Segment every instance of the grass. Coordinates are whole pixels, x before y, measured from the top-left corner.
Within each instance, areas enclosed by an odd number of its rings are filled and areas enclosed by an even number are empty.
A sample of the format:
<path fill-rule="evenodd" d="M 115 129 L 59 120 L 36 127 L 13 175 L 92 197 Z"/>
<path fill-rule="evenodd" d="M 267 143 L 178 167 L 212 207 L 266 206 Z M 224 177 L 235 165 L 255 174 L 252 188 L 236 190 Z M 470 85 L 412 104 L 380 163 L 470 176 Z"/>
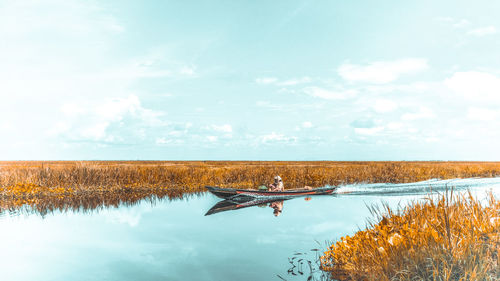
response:
<path fill-rule="evenodd" d="M 364 182 L 385 182 L 396 183 L 413 182 L 435 178 L 491 177 L 500 175 L 500 163 L 496 162 L 338 162 L 316 161 L 309 162 L 279 161 L 261 162 L 255 161 L 38 161 L 0 161 L 0 208 L 4 210 L 29 205 L 42 208 L 79 208 L 79 206 L 97 207 L 137 201 L 146 198 L 159 197 L 177 198 L 187 194 L 202 192 L 205 185 L 214 185 L 224 187 L 252 188 L 269 183 L 277 173 L 282 177 L 287 189 L 309 186 L 314 187 Z"/>
<path fill-rule="evenodd" d="M 153 201 L 159 198 L 178 198 L 203 191 L 206 184 L 227 187 L 251 188 L 268 183 L 277 173 L 283 178 L 287 189 L 302 187 L 306 185 L 314 187 L 364 182 L 369 183 L 382 182 L 397 183 L 414 182 L 434 178 L 438 179 L 500 176 L 500 163 L 496 162 L 254 162 L 196 161 L 192 162 L 104 161 L 77 162 L 73 161 L 13 161 L 0 163 L 0 212 L 15 212 L 25 208 L 43 214 L 56 210 L 72 210 L 87 211 L 123 204 L 131 205 L 145 199 Z M 321 258 L 322 269 L 329 272 L 335 280 L 499 280 L 500 228 L 500 202 L 491 195 L 488 204 L 482 204 L 472 197 L 456 196 L 445 194 L 439 198 L 411 204 L 403 209 L 395 211 L 386 206 L 383 210 L 370 208 L 375 217 L 365 230 L 358 232 L 351 237 L 347 236 L 332 245 Z"/>
<path fill-rule="evenodd" d="M 488 203 L 480 202 L 471 195 L 454 195 L 446 193 L 423 202 L 414 202 L 405 208 L 395 211 L 386 206 L 382 209 L 370 207 L 375 220 L 369 223 L 366 230 L 359 231 L 352 236 L 343 237 L 328 249 L 321 258 L 322 269 L 330 272 L 333 279 L 346 280 L 430 280 L 439 281 L 454 280 L 500 280 L 499 260 L 500 248 L 500 202 L 490 193 Z"/>

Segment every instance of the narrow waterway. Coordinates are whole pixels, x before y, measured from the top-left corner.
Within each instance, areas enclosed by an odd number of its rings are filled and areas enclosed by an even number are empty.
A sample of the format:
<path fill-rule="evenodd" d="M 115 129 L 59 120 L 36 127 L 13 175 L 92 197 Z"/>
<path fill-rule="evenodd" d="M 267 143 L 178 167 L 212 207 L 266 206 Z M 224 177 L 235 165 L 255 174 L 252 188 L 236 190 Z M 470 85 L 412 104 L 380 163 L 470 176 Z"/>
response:
<path fill-rule="evenodd" d="M 403 205 L 412 200 L 418 200 L 428 195 L 430 191 L 443 192 L 448 186 L 461 193 L 468 191 L 483 199 L 489 189 L 500 196 L 500 178 L 488 179 L 435 180 L 409 184 L 359 184 L 340 187 L 335 195 L 293 199 L 284 201 L 281 213 L 277 216 L 269 204 L 222 212 L 207 216 L 204 214 L 221 199 L 207 193 L 180 200 L 141 201 L 138 205 L 114 207 L 88 212 L 64 212 L 58 211 L 45 215 L 18 213 L 13 214 L 3 213 L 0 217 L 0 270 L 3 280 L 265 280 L 307 280 L 316 268 L 315 256 L 325 249 L 328 242 L 353 233 L 364 226 L 370 215 L 366 205 L 385 202 L 392 206 Z M 316 271 L 311 279 L 321 280 L 321 273 Z"/>

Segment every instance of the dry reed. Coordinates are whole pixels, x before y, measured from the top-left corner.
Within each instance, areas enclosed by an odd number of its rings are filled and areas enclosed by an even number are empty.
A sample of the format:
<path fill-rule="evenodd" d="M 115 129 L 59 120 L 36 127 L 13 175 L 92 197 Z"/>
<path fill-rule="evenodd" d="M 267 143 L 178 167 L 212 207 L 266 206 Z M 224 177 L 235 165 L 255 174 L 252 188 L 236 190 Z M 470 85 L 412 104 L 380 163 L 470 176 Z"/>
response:
<path fill-rule="evenodd" d="M 415 202 L 397 212 L 384 205 L 383 211 L 374 207 L 370 208 L 378 223 L 369 223 L 367 229 L 342 238 L 328 249 L 321 258 L 322 269 L 331 272 L 332 279 L 345 280 L 432 280 L 436 281 L 457 280 L 500 280 L 499 264 L 500 244 L 500 202 L 490 192 L 487 204 L 481 203 L 470 194 L 453 196 L 447 193 L 437 198 L 429 198 L 424 202 Z"/>
<path fill-rule="evenodd" d="M 500 163 L 496 162 L 334 162 L 322 161 L 300 162 L 287 162 L 275 161 L 269 162 L 247 161 L 34 161 L 0 161 L 0 208 L 18 207 L 26 204 L 44 206 L 49 202 L 80 202 L 89 206 L 100 205 L 95 202 L 108 202 L 113 205 L 119 202 L 130 202 L 154 196 L 163 197 L 179 197 L 186 193 L 195 193 L 204 191 L 204 185 L 214 185 L 224 187 L 250 188 L 269 183 L 276 174 L 281 175 L 287 189 L 308 186 L 314 187 L 364 182 L 385 182 L 394 183 L 415 182 L 432 178 L 483 177 L 491 177 L 500 175 Z"/>

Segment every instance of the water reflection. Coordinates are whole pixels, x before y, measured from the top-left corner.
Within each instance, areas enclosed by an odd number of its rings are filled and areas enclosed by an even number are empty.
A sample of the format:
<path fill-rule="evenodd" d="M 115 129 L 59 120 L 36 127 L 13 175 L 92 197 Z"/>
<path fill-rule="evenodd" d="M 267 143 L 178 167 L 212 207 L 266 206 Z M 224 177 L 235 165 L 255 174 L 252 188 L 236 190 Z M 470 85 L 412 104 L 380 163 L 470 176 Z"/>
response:
<path fill-rule="evenodd" d="M 185 199 L 202 194 L 201 192 L 195 193 L 186 193 L 184 189 L 153 189 L 149 188 L 132 190 L 124 188 L 123 190 L 115 190 L 111 192 L 82 192 L 69 196 L 50 196 L 36 197 L 28 195 L 20 197 L 0 196 L 0 216 L 16 216 L 20 214 L 37 214 L 43 216 L 57 211 L 87 213 L 98 211 L 109 208 L 130 207 L 137 205 L 143 200 L 154 204 L 159 201 L 167 201 Z M 484 186 L 500 186 L 500 178 L 473 178 L 471 179 L 431 180 L 422 182 L 401 184 L 378 183 L 374 184 L 354 184 L 339 186 L 332 196 L 395 196 L 428 194 L 434 192 L 441 192 L 448 188 L 452 187 L 457 191 Z M 284 203 L 288 198 L 256 199 L 251 197 L 244 200 L 224 200 L 214 205 L 205 215 L 210 215 L 224 211 L 233 210 L 254 206 L 264 206 L 272 208 L 272 215 L 281 216 L 283 212 Z"/>
<path fill-rule="evenodd" d="M 317 281 L 330 280 L 328 273 L 321 270 L 320 256 L 322 252 L 320 249 L 312 249 L 307 252 L 295 252 L 292 256 L 288 258 L 289 266 L 286 278 L 282 277 L 279 273 L 277 277 L 282 280 L 288 280 L 287 278 L 297 279 L 297 277 L 302 277 L 301 280 L 313 281 Z"/>
<path fill-rule="evenodd" d="M 227 211 L 234 210 L 256 206 L 264 207 L 268 206 L 273 209 L 273 213 L 275 216 L 279 216 L 283 209 L 284 201 L 291 199 L 273 199 L 259 198 L 255 198 L 255 199 L 242 202 L 230 199 L 223 200 L 216 203 L 212 208 L 208 210 L 205 216 Z"/>
<path fill-rule="evenodd" d="M 409 201 L 426 197 L 429 184 L 436 191 L 447 182 L 420 183 L 420 195 L 413 195 L 418 185 L 360 185 L 339 187 L 337 196 L 316 196 L 310 201 L 300 199 L 284 200 L 281 214 L 278 219 L 274 217 L 273 201 L 260 202 L 260 208 L 247 208 L 212 216 L 204 216 L 208 209 L 224 203 L 211 194 L 153 197 L 141 197 L 146 194 L 121 193 L 119 200 L 103 195 L 91 197 L 54 200 L 52 206 L 39 202 L 34 212 L 47 214 L 47 207 L 52 210 L 49 215 L 9 216 L 8 209 L 0 220 L 0 248 L 0 270 L 3 280 L 38 280 L 42 281 L 76 280 L 197 280 L 201 281 L 224 280 L 250 281 L 255 280 L 328 280 L 318 268 L 316 255 L 342 236 L 351 235 L 364 226 L 371 212 L 364 206 L 385 202 L 394 207 Z M 461 181 L 462 185 L 476 183 L 485 187 L 472 189 L 480 195 L 493 188 L 500 197 L 500 179 Z M 19 206 L 13 209 L 13 214 L 18 215 Z M 230 210 L 234 204 L 226 204 Z"/>
<path fill-rule="evenodd" d="M 92 193 L 78 194 L 74 196 L 66 196 L 62 197 L 56 196 L 48 196 L 37 198 L 28 198 L 0 197 L 0 216 L 4 215 L 15 216 L 22 214 L 37 214 L 43 217 L 57 211 L 63 212 L 86 213 L 112 208 L 125 207 L 129 208 L 137 205 L 144 201 L 153 204 L 161 201 L 184 200 L 201 195 L 203 192 L 187 193 L 181 189 L 172 189 L 161 192 L 148 190 L 136 190 L 132 191 L 126 190 L 109 193 L 104 192 L 100 193 Z"/>

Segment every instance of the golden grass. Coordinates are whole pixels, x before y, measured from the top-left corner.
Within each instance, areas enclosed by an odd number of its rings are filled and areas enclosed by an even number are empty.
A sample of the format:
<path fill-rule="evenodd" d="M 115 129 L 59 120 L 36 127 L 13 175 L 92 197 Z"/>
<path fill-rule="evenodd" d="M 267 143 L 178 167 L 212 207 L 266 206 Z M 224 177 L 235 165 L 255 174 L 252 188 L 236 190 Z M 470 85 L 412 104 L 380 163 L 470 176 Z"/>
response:
<path fill-rule="evenodd" d="M 496 162 L 335 162 L 321 161 L 301 162 L 289 161 L 285 162 L 279 161 L 264 162 L 260 161 L 5 161 L 0 163 L 0 208 L 4 209 L 22 206 L 26 204 L 44 206 L 51 204 L 62 208 L 68 204 L 74 208 L 78 205 L 98 206 L 123 202 L 135 202 L 143 198 L 158 197 L 179 197 L 183 194 L 202 192 L 205 185 L 242 188 L 254 188 L 260 185 L 269 183 L 276 174 L 281 175 L 287 189 L 309 186 L 317 187 L 321 186 L 365 182 L 387 182 L 394 183 L 415 182 L 432 178 L 483 177 L 500 176 L 500 163 Z"/>
<path fill-rule="evenodd" d="M 467 196 L 454 196 L 447 193 L 437 198 L 429 198 L 424 202 L 414 202 L 402 210 L 394 211 L 385 206 L 383 213 L 376 208 L 370 208 L 379 223 L 369 223 L 367 229 L 342 238 L 328 249 L 321 258 L 322 269 L 331 272 L 332 278 L 340 280 L 453 280 L 500 280 L 499 260 L 500 248 L 500 202 L 490 193 L 488 202 L 482 204 L 469 193 Z"/>

